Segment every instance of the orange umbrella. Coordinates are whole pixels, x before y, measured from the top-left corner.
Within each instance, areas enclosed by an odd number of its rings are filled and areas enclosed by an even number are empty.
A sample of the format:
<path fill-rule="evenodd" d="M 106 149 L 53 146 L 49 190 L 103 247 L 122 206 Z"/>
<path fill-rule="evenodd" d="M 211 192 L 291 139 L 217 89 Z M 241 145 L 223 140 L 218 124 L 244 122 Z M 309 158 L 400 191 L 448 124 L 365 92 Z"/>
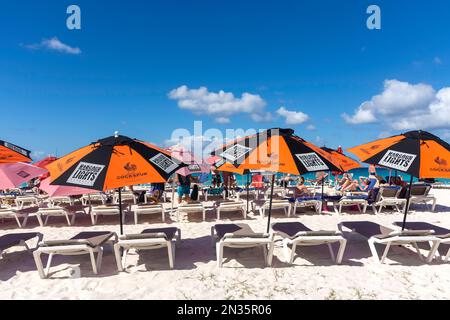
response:
<path fill-rule="evenodd" d="M 360 168 L 361 166 L 358 161 L 355 160 L 350 157 L 347 156 L 338 150 L 330 149 L 332 148 L 322 147 L 323 150 L 331 154 L 331 155 L 336 161 L 343 170 L 344 173 L 353 169 Z"/>
<path fill-rule="evenodd" d="M 398 135 L 374 141 L 348 149 L 364 162 L 396 170 L 410 174 L 410 185 L 408 190 L 407 201 L 403 224 L 404 227 L 408 210 L 413 177 L 422 178 L 450 178 L 450 145 L 438 137 L 428 132 L 427 131 L 412 131 Z"/>
<path fill-rule="evenodd" d="M 244 170 L 262 170 L 281 173 L 289 173 L 297 175 L 309 172 L 326 171 L 340 171 L 342 170 L 331 154 L 295 135 L 294 130 L 290 129 L 273 128 L 256 134 L 239 139 L 225 145 L 212 153 L 217 156 L 237 169 Z M 269 232 L 270 225 L 273 191 L 275 176 L 273 174 L 271 186 L 271 195 L 269 205 L 267 232 Z"/>
<path fill-rule="evenodd" d="M 170 176 L 185 165 L 178 160 L 171 157 L 170 152 L 146 142 L 122 136 L 116 135 L 98 141 L 75 151 L 51 163 L 47 167 L 50 173 L 51 185 L 60 185 L 84 188 L 101 191 L 119 188 L 119 204 L 121 201 L 120 187 L 146 183 L 161 183 L 167 181 Z M 121 220 L 121 233 L 123 232 L 122 219 L 122 208 L 120 204 Z"/>
<path fill-rule="evenodd" d="M 30 151 L 18 146 L 8 142 L 0 140 L 0 163 L 6 163 L 25 162 L 27 163 L 32 161 L 31 157 L 30 156 Z"/>

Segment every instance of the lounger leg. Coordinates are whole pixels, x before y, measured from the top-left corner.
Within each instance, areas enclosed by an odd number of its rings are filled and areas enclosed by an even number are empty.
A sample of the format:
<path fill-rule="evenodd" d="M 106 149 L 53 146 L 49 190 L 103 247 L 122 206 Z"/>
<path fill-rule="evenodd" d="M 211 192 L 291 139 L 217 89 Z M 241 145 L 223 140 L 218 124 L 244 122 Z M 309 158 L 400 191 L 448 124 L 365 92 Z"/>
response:
<path fill-rule="evenodd" d="M 162 222 L 165 222 L 165 212 L 163 207 L 161 211 L 162 218 Z"/>
<path fill-rule="evenodd" d="M 429 263 L 432 262 L 433 259 L 435 255 L 440 244 L 440 241 L 434 241 L 433 245 L 430 251 L 426 260 L 428 264 Z M 449 252 L 447 254 L 446 259 L 448 259 L 448 257 L 450 254 L 450 249 Z"/>
<path fill-rule="evenodd" d="M 423 257 L 418 246 L 416 242 L 413 242 L 412 245 L 416 251 L 419 257 L 419 259 L 423 261 Z"/>
<path fill-rule="evenodd" d="M 48 215 L 47 215 L 44 222 L 44 226 L 47 225 L 48 221 L 50 216 Z"/>
<path fill-rule="evenodd" d="M 297 210 L 297 201 L 295 201 L 294 206 L 293 213 L 296 214 Z"/>
<path fill-rule="evenodd" d="M 336 260 L 333 248 L 332 249 L 332 245 L 331 243 L 327 243 L 327 247 L 328 246 L 332 261 L 335 262 L 336 262 Z"/>
<path fill-rule="evenodd" d="M 75 223 L 76 217 L 76 213 L 75 211 L 72 215 L 71 224 L 74 225 Z"/>
<path fill-rule="evenodd" d="M 123 255 L 121 261 L 122 261 L 123 269 L 126 269 L 126 260 L 129 249 L 127 248 L 123 250 Z"/>
<path fill-rule="evenodd" d="M 244 219 L 247 219 L 247 213 L 245 209 L 246 208 L 241 208 L 241 209 Z"/>
<path fill-rule="evenodd" d="M 436 199 L 433 199 L 433 201 L 431 211 L 435 212 L 433 211 L 435 211 L 436 203 Z"/>
<path fill-rule="evenodd" d="M 216 248 L 217 262 L 218 267 L 222 267 L 223 259 L 223 244 L 221 242 L 217 242 L 216 244 Z"/>
<path fill-rule="evenodd" d="M 220 220 L 220 208 L 219 206 L 216 210 L 217 216 L 217 220 Z"/>
<path fill-rule="evenodd" d="M 383 263 L 384 263 L 385 259 L 386 258 L 390 248 L 391 244 L 391 242 L 388 242 L 386 245 L 386 247 L 383 254 L 380 262 Z"/>
<path fill-rule="evenodd" d="M 268 252 L 267 245 L 263 245 L 262 247 L 263 251 L 264 260 L 266 267 L 268 264 Z"/>
<path fill-rule="evenodd" d="M 272 265 L 273 258 L 274 242 L 272 241 L 269 245 L 268 255 L 267 262 L 268 266 L 271 267 Z"/>
<path fill-rule="evenodd" d="M 288 211 L 288 217 L 292 216 L 291 215 L 292 206 L 290 205 L 289 204 Z"/>
<path fill-rule="evenodd" d="M 138 214 L 136 210 L 134 213 L 134 220 L 136 226 L 138 223 Z M 163 216 L 163 220 L 164 222 L 164 218 Z"/>
<path fill-rule="evenodd" d="M 207 220 L 206 219 L 206 211 L 203 207 L 202 213 L 203 217 L 203 221 Z"/>
<path fill-rule="evenodd" d="M 174 267 L 174 246 L 172 242 L 173 241 L 167 241 L 168 255 L 169 261 L 169 265 L 170 269 L 173 269 Z"/>
<path fill-rule="evenodd" d="M 40 278 L 44 279 L 46 278 L 46 274 L 44 270 L 41 258 L 41 252 L 40 252 L 37 250 L 33 252 L 33 254 L 34 260 L 39 274 Z"/>
<path fill-rule="evenodd" d="M 339 207 L 338 214 L 341 214 L 342 212 L 342 205 L 340 202 Z"/>
<path fill-rule="evenodd" d="M 69 218 L 67 213 L 65 213 L 65 217 L 69 226 L 71 226 L 71 222 Z"/>
<path fill-rule="evenodd" d="M 343 258 L 343 254 L 344 254 L 347 242 L 347 240 L 346 239 L 342 239 L 339 241 L 340 245 L 338 253 L 336 260 L 337 265 L 338 264 L 341 264 Z"/>
<path fill-rule="evenodd" d="M 291 263 L 292 264 L 294 260 L 296 254 L 296 250 L 297 244 L 294 242 L 292 245 L 290 258 L 289 259 L 289 263 Z"/>
<path fill-rule="evenodd" d="M 376 261 L 376 262 L 380 262 L 378 254 L 374 243 L 373 239 L 369 239 L 368 242 L 369 247 L 373 257 Z"/>
<path fill-rule="evenodd" d="M 89 248 L 89 253 L 92 267 L 94 274 L 98 275 L 98 272 L 95 256 L 94 252 L 92 248 Z"/>
<path fill-rule="evenodd" d="M 43 227 L 44 225 L 44 223 L 43 223 L 41 215 L 38 213 L 37 212 L 36 217 L 40 226 Z"/>
<path fill-rule="evenodd" d="M 114 243 L 114 250 L 115 256 L 117 267 L 119 272 L 123 271 L 123 267 L 121 258 L 120 249 L 121 248 L 120 244 L 116 243 L 115 245 Z"/>
<path fill-rule="evenodd" d="M 50 253 L 48 259 L 45 271 L 45 277 L 47 277 L 49 273 L 52 260 L 54 254 L 52 253 Z"/>
<path fill-rule="evenodd" d="M 367 210 L 367 205 L 368 207 L 367 201 L 365 204 L 364 202 L 363 209 L 363 213 L 365 214 Z"/>
<path fill-rule="evenodd" d="M 449 249 L 444 259 L 445 263 L 446 262 L 449 260 L 450 256 L 450 249 Z"/>
<path fill-rule="evenodd" d="M 19 219 L 17 215 L 14 215 L 14 216 L 19 228 L 22 228 L 22 226 Z"/>

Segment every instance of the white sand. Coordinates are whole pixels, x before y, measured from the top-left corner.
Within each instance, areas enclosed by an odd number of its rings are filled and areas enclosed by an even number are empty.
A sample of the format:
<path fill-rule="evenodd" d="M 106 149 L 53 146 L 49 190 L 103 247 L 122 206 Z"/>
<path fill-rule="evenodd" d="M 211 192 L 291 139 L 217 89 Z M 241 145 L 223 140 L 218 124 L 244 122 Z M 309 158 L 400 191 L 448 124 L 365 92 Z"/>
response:
<path fill-rule="evenodd" d="M 174 270 L 169 270 L 166 249 L 148 251 L 140 255 L 130 254 L 128 261 L 129 266 L 126 272 L 118 273 L 111 249 L 106 250 L 100 275 L 95 276 L 92 272 L 88 256 L 54 257 L 51 279 L 39 279 L 32 256 L 26 252 L 15 249 L 0 261 L 0 299 L 448 299 L 450 295 L 450 263 L 434 262 L 430 265 L 425 265 L 411 249 L 393 247 L 385 265 L 376 264 L 372 259 L 366 241 L 355 236 L 349 241 L 342 265 L 334 265 L 331 261 L 326 247 L 299 248 L 293 265 L 286 264 L 279 246 L 275 248 L 273 268 L 264 267 L 262 251 L 258 249 L 226 249 L 224 268 L 216 268 L 215 250 L 211 243 L 210 228 L 214 223 L 215 213 L 208 211 L 208 222 L 201 222 L 201 215 L 190 215 L 190 222 L 170 224 L 181 228 L 183 241 L 178 247 Z M 68 238 L 81 231 L 90 230 L 106 230 L 119 231 L 115 218 L 100 218 L 99 225 L 91 227 L 89 217 L 81 217 L 74 227 L 67 227 L 62 219 L 55 218 L 50 221 L 50 226 L 42 228 L 37 225 L 35 218 L 30 218 L 30 226 L 22 231 L 38 231 L 43 233 L 46 239 Z M 427 212 L 424 206 L 415 206 L 416 211 L 409 215 L 409 221 L 426 221 L 450 228 L 450 190 L 432 190 L 438 198 L 437 213 Z M 284 218 L 282 213 L 275 213 L 275 221 L 300 221 L 314 229 L 335 229 L 339 218 L 336 214 L 324 215 L 309 213 L 288 219 Z M 375 217 L 369 210 L 367 214 L 344 214 L 342 220 L 369 220 L 388 225 L 403 218 L 399 213 L 386 212 Z M 164 226 L 157 217 L 142 219 L 142 224 L 135 226 L 130 215 L 124 228 L 127 233 L 136 233 L 145 228 Z M 257 231 L 264 231 L 267 221 L 251 215 L 247 222 Z M 17 232 L 14 223 L 2 224 L 1 234 Z M 225 221 L 242 222 L 237 214 L 224 214 Z M 81 278 L 70 278 L 77 270 L 81 272 Z"/>

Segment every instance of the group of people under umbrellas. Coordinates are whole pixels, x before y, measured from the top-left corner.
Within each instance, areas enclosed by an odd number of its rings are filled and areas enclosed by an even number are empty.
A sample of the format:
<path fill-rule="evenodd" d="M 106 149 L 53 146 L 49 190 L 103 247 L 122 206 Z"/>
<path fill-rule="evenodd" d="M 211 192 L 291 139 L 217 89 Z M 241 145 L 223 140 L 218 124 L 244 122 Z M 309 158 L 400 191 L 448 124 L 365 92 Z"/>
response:
<path fill-rule="evenodd" d="M 192 161 L 185 162 L 182 157 L 174 156 L 172 152 L 143 141 L 116 134 L 107 138 L 101 139 L 50 163 L 46 167 L 49 173 L 50 185 L 81 188 L 93 191 L 101 191 L 117 189 L 119 193 L 119 208 L 121 209 L 121 189 L 126 186 L 150 183 L 162 185 L 176 172 L 199 164 Z M 212 153 L 215 158 L 215 180 L 219 171 L 231 173 L 245 174 L 253 170 L 263 170 L 273 174 L 271 184 L 272 194 L 276 173 L 299 175 L 312 172 L 346 172 L 354 165 L 353 160 L 345 156 L 342 151 L 320 148 L 295 135 L 292 129 L 274 128 L 230 142 Z M 450 144 L 425 131 L 412 131 L 403 134 L 375 141 L 349 149 L 361 161 L 371 165 L 369 180 L 375 173 L 375 165 L 407 173 L 411 176 L 407 196 L 408 202 L 414 177 L 419 178 L 450 178 Z M 31 161 L 30 151 L 0 140 L 0 163 L 15 163 Z M 176 181 L 180 198 L 188 194 L 188 187 L 191 183 L 191 175 L 178 173 Z M 269 207 L 268 228 L 270 225 L 271 211 Z M 408 204 L 406 205 L 404 219 L 406 220 Z M 123 234 L 122 216 L 120 228 Z M 0 175 L 4 168 L 0 165 Z M 321 179 L 323 187 L 324 175 Z"/>

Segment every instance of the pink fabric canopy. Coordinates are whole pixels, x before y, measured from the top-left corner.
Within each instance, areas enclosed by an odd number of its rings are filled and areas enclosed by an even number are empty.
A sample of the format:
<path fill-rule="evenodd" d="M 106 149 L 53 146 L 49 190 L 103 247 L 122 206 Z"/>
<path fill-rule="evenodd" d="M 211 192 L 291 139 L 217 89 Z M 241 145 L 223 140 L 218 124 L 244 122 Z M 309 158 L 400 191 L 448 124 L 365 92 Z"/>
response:
<path fill-rule="evenodd" d="M 25 163 L 17 162 L 19 163 L 12 163 L 0 164 L 0 190 L 10 189 L 18 187 L 22 184 L 27 182 L 34 178 L 38 177 L 43 174 L 47 173 L 47 170 Z"/>
<path fill-rule="evenodd" d="M 44 179 L 46 180 L 41 181 L 40 186 L 39 188 L 47 193 L 50 197 L 57 196 L 69 196 L 85 194 L 97 193 L 99 191 L 77 187 L 67 186 L 50 185 L 50 178 Z"/>
<path fill-rule="evenodd" d="M 181 146 L 177 145 L 171 147 L 167 149 L 171 154 L 171 156 L 189 165 L 180 169 L 175 173 L 185 176 L 192 174 L 201 173 L 209 173 L 211 170 L 211 166 L 207 163 L 203 162 L 202 158 L 195 157 L 192 153 Z"/>

